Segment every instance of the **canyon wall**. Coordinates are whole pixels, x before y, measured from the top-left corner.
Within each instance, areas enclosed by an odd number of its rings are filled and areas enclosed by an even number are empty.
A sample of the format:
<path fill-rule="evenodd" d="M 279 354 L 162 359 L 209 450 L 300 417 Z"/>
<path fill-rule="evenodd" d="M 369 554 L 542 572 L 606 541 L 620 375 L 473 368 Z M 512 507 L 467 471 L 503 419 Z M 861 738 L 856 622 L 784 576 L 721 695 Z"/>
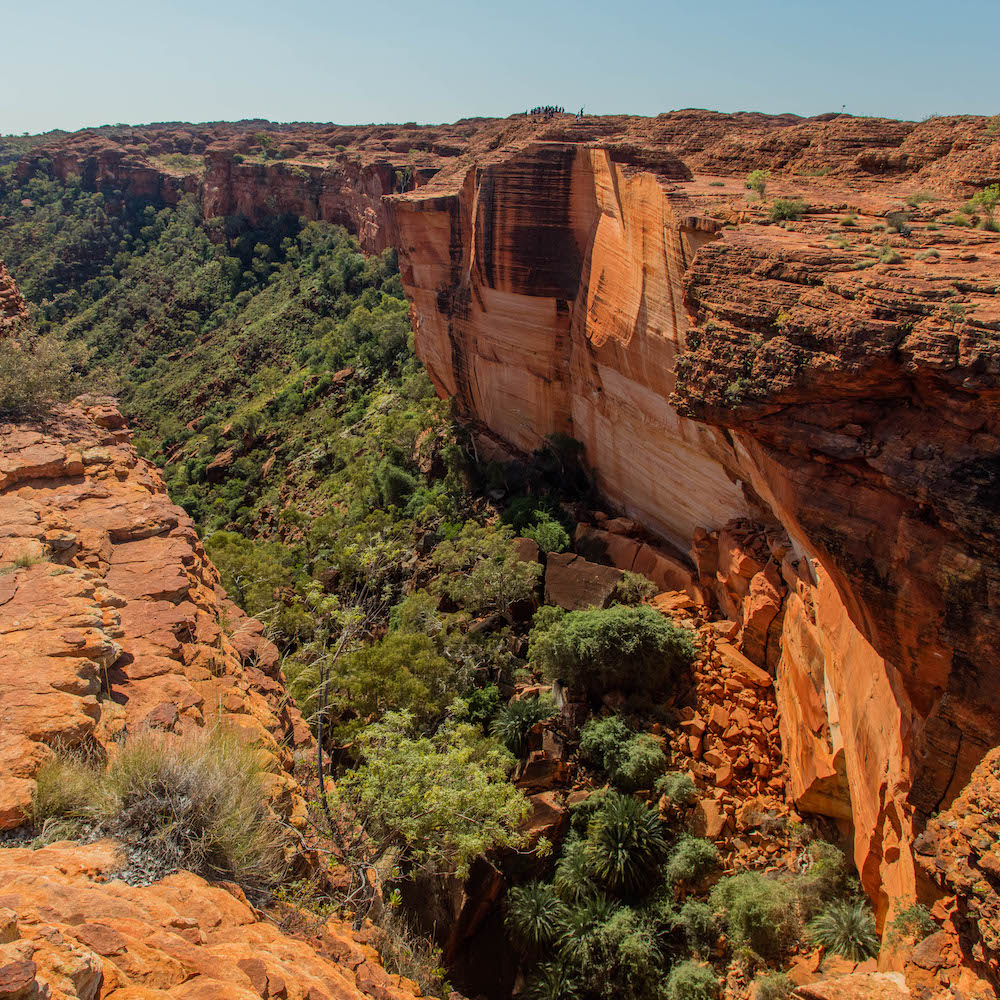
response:
<path fill-rule="evenodd" d="M 902 122 L 730 123 L 730 136 L 703 135 L 693 114 L 689 133 L 656 119 L 643 143 L 564 135 L 532 139 L 392 200 L 391 242 L 397 247 L 419 352 L 440 392 L 455 397 L 460 411 L 521 451 L 532 451 L 553 433 L 577 438 L 603 494 L 682 553 L 692 545 L 691 580 L 744 624 L 745 651 L 755 602 L 768 591 L 778 694 L 791 794 L 801 807 L 850 824 L 859 871 L 881 919 L 917 892 L 911 843 L 927 816 L 953 799 L 989 747 L 1000 742 L 1000 717 L 988 694 L 1000 677 L 996 636 L 997 553 L 992 522 L 996 457 L 998 239 L 994 234 L 933 223 L 968 184 L 997 180 L 1000 148 L 977 121 L 941 121 L 932 130 Z M 775 194 L 803 197 L 812 207 L 802 222 L 774 226 L 730 172 L 792 161 L 796 168 L 771 179 Z M 727 547 L 734 525 L 757 525 L 767 547 L 752 576 L 733 592 Z M 934 185 L 934 211 L 915 209 L 910 234 L 885 235 L 885 215 L 927 185 Z M 882 244 L 891 239 L 905 249 L 888 254 Z"/>
<path fill-rule="evenodd" d="M 829 816 L 853 831 L 856 862 L 881 918 L 918 891 L 910 844 L 928 816 L 952 802 L 987 749 L 1000 743 L 1000 716 L 989 696 L 997 681 L 997 424 L 998 236 L 950 220 L 973 191 L 1000 180 L 1000 139 L 987 119 L 954 117 L 914 123 L 831 115 L 814 118 L 681 111 L 649 119 L 516 116 L 444 126 L 275 126 L 268 123 L 91 130 L 36 149 L 19 169 L 79 174 L 84 184 L 170 201 L 190 192 L 208 215 L 240 214 L 256 220 L 285 211 L 347 224 L 367 248 L 397 247 L 419 352 L 440 393 L 453 396 L 463 416 L 516 449 L 531 451 L 554 433 L 576 437 L 604 495 L 661 539 L 659 554 L 696 594 L 739 622 L 742 651 L 775 674 L 790 795 L 802 809 Z M 776 196 L 809 203 L 803 219 L 771 223 L 768 213 Z M 765 202 L 748 197 L 743 180 L 756 167 L 773 171 Z M 281 147 L 278 161 L 258 155 L 261 128 Z M 894 210 L 911 218 L 886 229 Z"/>

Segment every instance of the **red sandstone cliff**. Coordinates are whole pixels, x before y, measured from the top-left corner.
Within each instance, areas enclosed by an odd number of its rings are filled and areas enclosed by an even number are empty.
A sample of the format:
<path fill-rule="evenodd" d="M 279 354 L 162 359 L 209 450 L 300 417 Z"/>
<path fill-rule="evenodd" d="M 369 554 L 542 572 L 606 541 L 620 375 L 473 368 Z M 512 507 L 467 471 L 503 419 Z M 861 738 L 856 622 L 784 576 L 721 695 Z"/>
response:
<path fill-rule="evenodd" d="M 977 188 L 1000 180 L 1000 142 L 982 118 L 949 118 L 913 123 L 831 116 L 813 119 L 684 111 L 658 117 L 477 121 L 427 128 L 243 124 L 90 131 L 37 150 L 21 169 L 50 159 L 56 172 L 166 200 L 196 192 L 207 215 L 236 212 L 257 218 L 285 210 L 348 224 L 368 247 L 397 246 L 419 351 L 440 391 L 456 397 L 460 411 L 518 449 L 530 450 L 553 431 L 578 437 L 604 493 L 675 548 L 655 555 L 658 569 L 739 621 L 742 650 L 775 673 L 790 794 L 801 808 L 833 816 L 854 829 L 856 861 L 881 915 L 916 892 L 912 837 L 933 810 L 949 805 L 989 746 L 1000 743 L 1000 714 L 989 701 L 1000 670 L 996 656 L 997 551 L 994 531 L 998 236 L 936 222 Z M 812 207 L 803 220 L 778 227 L 746 195 L 742 178 L 758 166 L 774 171 L 768 196 L 803 197 Z M 935 198 L 912 209 L 911 236 L 885 232 L 885 215 L 922 190 Z M 252 152 L 259 129 L 269 129 L 282 159 L 263 161 Z M 167 167 L 162 156 L 178 152 L 192 158 L 186 168 Z"/>
<path fill-rule="evenodd" d="M 792 795 L 802 808 L 850 821 L 861 875 L 881 914 L 915 894 L 912 835 L 932 811 L 951 802 L 987 749 L 1000 741 L 1000 716 L 989 694 L 997 682 L 997 551 L 994 536 L 997 289 L 1000 237 L 931 221 L 1000 174 L 1000 146 L 981 119 L 946 119 L 920 124 L 851 119 L 801 121 L 715 116 L 691 111 L 647 121 L 569 123 L 499 151 L 465 170 L 443 171 L 420 190 L 392 199 L 392 231 L 412 309 L 417 348 L 441 392 L 454 396 L 463 412 L 518 448 L 531 450 L 548 434 L 564 431 L 580 440 L 603 492 L 682 551 L 694 543 L 691 577 L 743 625 L 744 648 L 775 671 Z M 802 197 L 813 207 L 803 222 L 772 226 L 742 188 L 747 169 L 772 167 L 771 195 Z M 936 200 L 914 210 L 910 236 L 886 234 L 885 217 L 915 192 L 929 189 Z M 758 526 L 757 558 L 745 560 L 736 525 Z M 838 223 L 850 211 L 856 225 Z"/>

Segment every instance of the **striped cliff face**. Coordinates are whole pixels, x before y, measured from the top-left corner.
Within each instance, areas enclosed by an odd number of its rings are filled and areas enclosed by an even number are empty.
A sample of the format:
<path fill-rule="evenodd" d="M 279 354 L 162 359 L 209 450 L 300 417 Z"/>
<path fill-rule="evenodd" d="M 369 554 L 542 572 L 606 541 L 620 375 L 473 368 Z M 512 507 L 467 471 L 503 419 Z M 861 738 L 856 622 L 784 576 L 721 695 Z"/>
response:
<path fill-rule="evenodd" d="M 884 919 L 916 892 L 911 842 L 929 815 L 953 801 L 988 748 L 1000 742 L 1000 714 L 989 702 L 1000 672 L 995 597 L 1000 578 L 993 503 L 1000 415 L 995 338 L 1000 244 L 983 229 L 940 224 L 989 174 L 998 145 L 988 134 L 966 146 L 952 140 L 969 121 L 933 125 L 844 119 L 785 124 L 711 120 L 674 115 L 600 135 L 548 134 L 464 162 L 414 191 L 389 199 L 389 243 L 397 247 L 419 354 L 436 385 L 469 419 L 509 445 L 529 452 L 556 433 L 579 440 L 599 489 L 627 515 L 682 552 L 692 546 L 691 586 L 742 626 L 740 648 L 775 676 L 791 798 L 804 810 L 850 823 L 862 881 Z M 763 165 L 773 169 L 765 200 L 746 195 L 744 177 Z M 743 560 L 738 537 L 751 530 L 767 542 L 759 559 Z M 903 207 L 909 216 L 903 228 L 890 223 Z M 708 124 L 730 133 L 698 134 Z M 933 195 L 905 205 L 927 187 Z"/>

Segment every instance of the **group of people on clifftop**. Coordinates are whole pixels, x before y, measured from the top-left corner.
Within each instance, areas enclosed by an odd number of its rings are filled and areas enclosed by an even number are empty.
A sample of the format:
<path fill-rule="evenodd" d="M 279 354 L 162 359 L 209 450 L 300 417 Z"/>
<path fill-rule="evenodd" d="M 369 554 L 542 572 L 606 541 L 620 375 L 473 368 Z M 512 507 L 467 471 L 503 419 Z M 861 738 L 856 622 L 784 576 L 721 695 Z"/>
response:
<path fill-rule="evenodd" d="M 557 114 L 566 114 L 566 109 L 561 106 L 544 105 L 546 106 L 537 106 L 526 112 L 526 115 L 534 118 L 540 116 L 547 119 Z M 580 119 L 583 117 L 584 110 L 582 106 L 576 118 Z"/>

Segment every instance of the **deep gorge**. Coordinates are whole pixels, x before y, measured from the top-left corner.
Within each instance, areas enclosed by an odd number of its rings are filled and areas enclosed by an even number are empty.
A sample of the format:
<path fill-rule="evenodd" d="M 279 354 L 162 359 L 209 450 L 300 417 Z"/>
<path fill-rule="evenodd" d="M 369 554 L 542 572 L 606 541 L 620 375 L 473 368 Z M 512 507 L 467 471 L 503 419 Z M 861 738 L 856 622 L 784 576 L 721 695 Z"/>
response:
<path fill-rule="evenodd" d="M 1000 736 L 991 690 L 997 678 L 995 499 L 997 279 L 1000 247 L 994 234 L 945 222 L 945 213 L 997 177 L 1000 146 L 975 119 L 939 119 L 919 125 L 847 117 L 806 120 L 684 112 L 655 119 L 592 119 L 566 124 L 472 121 L 441 129 L 299 129 L 286 136 L 281 161 L 248 162 L 251 139 L 236 127 L 112 136 L 96 130 L 27 154 L 16 169 L 21 176 L 45 162 L 53 177 L 167 206 L 192 197 L 204 219 L 240 216 L 258 227 L 284 215 L 345 225 L 368 251 L 396 250 L 417 353 L 440 396 L 449 398 L 483 458 L 518 462 L 559 436 L 575 440 L 609 515 L 635 523 L 617 531 L 598 518 L 578 520 L 574 542 L 597 562 L 636 572 L 737 624 L 726 641 L 773 680 L 788 798 L 801 812 L 829 820 L 851 839 L 853 859 L 882 931 L 900 909 L 945 895 L 951 870 L 940 854 L 942 819 Z M 775 220 L 745 193 L 745 175 L 770 164 L 772 197 L 804 200 L 796 218 Z M 985 933 L 960 902 L 963 933 L 984 969 L 996 963 Z M 935 198 L 909 207 L 906 235 L 885 226 L 915 192 L 927 189 Z M 165 169 L 156 157 L 198 157 L 197 170 Z"/>

